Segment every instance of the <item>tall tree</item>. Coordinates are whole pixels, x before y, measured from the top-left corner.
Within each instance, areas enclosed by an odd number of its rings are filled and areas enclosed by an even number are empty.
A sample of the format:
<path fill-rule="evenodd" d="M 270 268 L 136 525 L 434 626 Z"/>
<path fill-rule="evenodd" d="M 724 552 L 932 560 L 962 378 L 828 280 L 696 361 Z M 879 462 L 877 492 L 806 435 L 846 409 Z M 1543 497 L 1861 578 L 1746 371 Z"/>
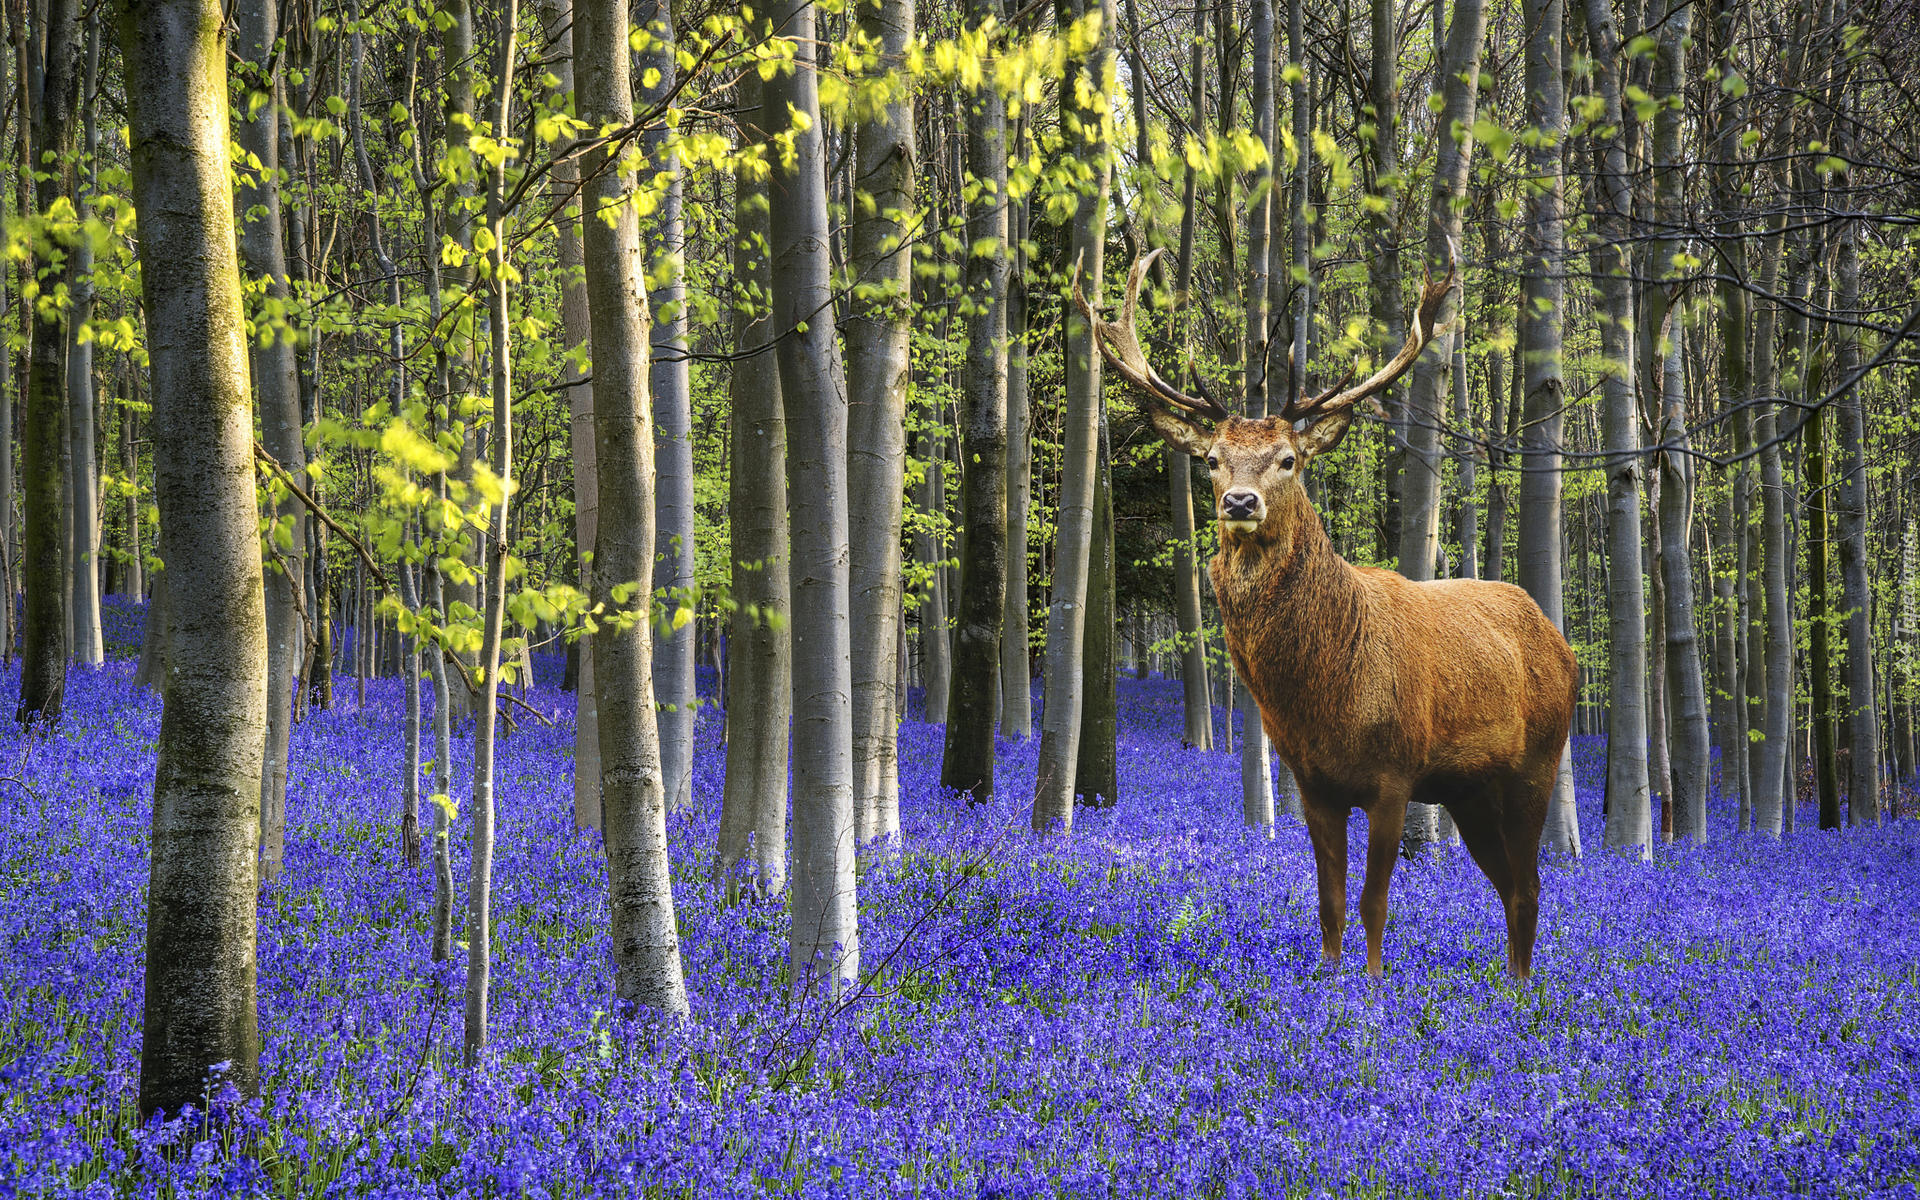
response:
<path fill-rule="evenodd" d="M 666 801 L 649 644 L 650 585 L 653 578 L 655 500 L 648 360 L 650 333 L 634 175 L 617 158 L 616 135 L 634 122 L 627 9 L 623 0 L 575 0 L 577 102 L 590 142 L 583 164 L 584 244 L 595 386 L 594 419 L 599 512 L 592 564 L 592 599 L 606 611 L 593 638 L 599 711 L 603 827 L 617 993 L 623 1002 L 678 1015 L 689 1011 L 679 952 L 666 844 Z"/>
<path fill-rule="evenodd" d="M 1000 640 L 1004 618 L 1007 566 L 1006 522 L 1008 187 L 1005 105 L 995 82 L 990 78 L 966 98 L 966 295 L 967 339 L 962 431 L 962 516 L 965 524 L 955 630 L 953 670 L 941 776 L 942 787 L 967 792 L 974 803 L 986 802 L 994 794 L 995 710 L 999 701 Z M 1002 15 L 999 0 L 969 0 L 967 19 L 978 29 L 995 29 Z"/>
<path fill-rule="evenodd" d="M 736 175 L 733 263 L 736 284 L 733 324 L 737 353 L 729 384 L 732 413 L 730 505 L 733 610 L 729 646 L 729 686 L 726 770 L 715 868 L 730 896 L 744 884 L 758 896 L 776 897 L 785 890 L 789 737 L 792 699 L 786 468 L 786 428 L 768 306 L 771 284 L 768 188 L 764 165 Z M 764 85 L 755 71 L 741 77 L 737 120 L 745 140 L 764 146 L 772 124 L 762 104 Z M 899 499 L 896 488 L 893 551 L 897 581 Z M 739 865 L 751 854 L 751 871 L 743 876 Z"/>
<path fill-rule="evenodd" d="M 216 0 L 125 0 L 117 8 L 129 114 L 130 149 L 154 401 L 153 430 L 162 559 L 171 563 L 166 636 L 170 648 L 155 771 L 139 1095 L 143 1115 L 203 1102 L 209 1074 L 217 1070 L 244 1096 L 257 1092 L 260 1044 L 256 1006 L 257 851 L 266 714 L 266 635 L 247 360 L 229 173 L 225 14 Z"/>
<path fill-rule="evenodd" d="M 68 404 L 69 489 L 72 655 L 83 664 L 97 665 L 105 659 L 100 604 L 99 522 L 99 472 L 96 451 L 96 394 L 92 335 L 86 328 L 93 318 L 96 294 L 92 237 L 84 231 L 74 244 L 66 354 L 66 385 Z M 80 169 L 74 173 L 74 212 L 83 229 L 92 214 L 92 194 L 97 189 L 99 145 L 97 82 L 101 27 L 97 15 L 87 17 L 82 90 L 83 108 Z"/>
<path fill-rule="evenodd" d="M 16 720 L 26 728 L 56 726 L 61 716 L 68 655 L 68 548 L 63 537 L 63 515 L 67 510 L 63 469 L 65 324 L 54 306 L 33 305 L 30 311 L 29 358 L 21 436 L 24 533 L 21 565 L 26 601 L 22 633 L 22 672 Z M 42 215 L 72 194 L 72 157 L 79 76 L 77 22 L 73 0 L 46 0 L 35 38 L 22 39 L 28 56 L 37 60 L 26 73 L 31 151 L 44 168 L 34 172 L 34 203 Z M 41 283 L 42 292 L 72 291 L 73 258 L 65 254 Z"/>
<path fill-rule="evenodd" d="M 590 590 L 590 556 L 597 528 L 598 484 L 594 453 L 594 393 L 591 378 L 577 359 L 569 359 L 564 371 L 569 407 L 569 441 L 572 462 L 575 542 L 582 590 Z M 597 692 L 592 637 L 582 637 L 576 644 L 573 808 L 575 829 L 601 828 Z M 589 346 L 591 332 L 579 203 L 569 199 L 557 215 L 561 329 L 569 350 Z M 571 106 L 575 85 L 572 0 L 542 0 L 541 14 L 553 54 L 551 101 L 560 110 Z M 564 196 L 573 194 L 580 185 L 578 160 L 569 154 L 553 164 L 555 184 Z"/>
<path fill-rule="evenodd" d="M 1479 86 L 1479 63 L 1485 39 L 1485 0 L 1456 0 L 1435 84 L 1440 98 L 1437 159 L 1427 212 L 1424 258 L 1429 276 L 1436 279 L 1452 273 L 1461 237 Z M 1438 336 L 1414 365 L 1406 406 L 1406 449 L 1398 571 L 1409 580 L 1432 581 L 1440 548 L 1441 483 L 1444 463 L 1440 434 L 1446 410 L 1450 338 Z M 1440 809 L 1420 803 L 1409 807 L 1402 843 L 1415 848 L 1441 840 Z M 1454 321 L 1457 305 L 1451 297 L 1441 308 L 1441 320 Z"/>
<path fill-rule="evenodd" d="M 658 177 L 658 204 L 650 225 L 649 298 L 654 317 L 651 376 L 655 417 L 657 538 L 653 588 L 666 593 L 666 610 L 674 615 L 655 634 L 653 646 L 663 773 L 669 809 L 690 805 L 695 715 L 698 704 L 695 685 L 694 603 L 695 555 L 693 434 L 689 361 L 683 182 L 672 133 L 663 122 L 649 124 L 641 139 L 646 171 Z M 641 0 L 636 9 L 639 84 L 636 102 L 647 110 L 657 106 L 674 90 L 677 74 L 674 26 L 670 0 Z"/>
<path fill-rule="evenodd" d="M 1844 666 L 1849 762 L 1847 785 L 1849 822 L 1855 826 L 1878 824 L 1880 816 L 1881 729 L 1874 677 L 1873 596 L 1869 573 L 1867 443 L 1864 394 L 1856 375 L 1861 361 L 1859 326 L 1850 322 L 1836 327 L 1835 377 L 1843 391 L 1838 401 L 1839 485 L 1835 506 L 1847 644 Z M 1849 318 L 1861 311 L 1861 274 L 1858 221 L 1848 220 L 1836 232 L 1835 270 L 1839 313 Z M 1840 157 L 1847 165 L 1833 178 L 1834 191 L 1848 211 L 1860 205 L 1851 187 L 1856 129 L 1853 82 L 1848 81 L 1837 122 Z"/>
<path fill-rule="evenodd" d="M 1001 735 L 1012 740 L 1026 740 L 1032 733 L 1028 560 L 1029 512 L 1032 496 L 1032 453 L 1029 396 L 1027 305 L 1024 244 L 1027 237 L 1027 207 L 1024 199 L 1009 198 L 1009 235 L 1011 259 L 1007 303 L 1008 343 L 1007 392 L 1007 588 L 1001 640 Z M 1016 132 L 1016 154 L 1021 139 Z"/>
<path fill-rule="evenodd" d="M 1064 451 L 1059 492 L 1053 592 L 1048 617 L 1041 745 L 1031 821 L 1036 832 L 1071 832 L 1083 696 L 1081 675 L 1101 407 L 1100 364 L 1090 323 L 1076 312 L 1067 321 Z M 1112 63 L 1112 4 L 1106 0 L 1058 0 L 1061 23 L 1090 20 L 1097 22 L 1097 42 L 1073 67 L 1073 102 L 1062 105 L 1061 118 L 1068 146 L 1084 173 L 1069 223 L 1068 254 L 1076 285 L 1097 298 L 1103 275 L 1106 203 L 1111 171 L 1110 94 Z"/>
<path fill-rule="evenodd" d="M 263 281 L 266 307 L 285 306 L 290 295 L 279 174 L 280 90 L 275 45 L 279 37 L 277 5 L 269 0 L 246 0 L 235 8 L 236 52 L 243 68 L 248 110 L 241 119 L 237 140 L 249 158 L 239 174 L 236 201 L 240 259 L 249 277 Z M 289 500 L 269 507 L 275 551 L 266 582 L 268 657 L 267 727 L 262 782 L 262 870 L 270 878 L 279 871 L 284 851 L 287 776 L 295 680 L 305 646 L 301 598 L 308 536 L 305 509 Z M 267 321 L 250 346 L 250 372 L 262 446 L 296 479 L 304 479 L 306 464 L 294 339 Z"/>
<path fill-rule="evenodd" d="M 1193 459 L 1188 455 L 1169 446 L 1165 452 L 1173 523 L 1173 557 L 1175 616 L 1180 645 L 1183 700 L 1183 742 L 1194 749 L 1212 750 L 1212 709 L 1206 658 L 1206 637 L 1203 623 L 1193 493 Z M 1198 172 L 1189 160 L 1183 175 L 1179 252 L 1174 297 L 1177 308 L 1191 320 L 1197 213 Z M 1197 139 L 1205 128 L 1205 4 L 1195 2 L 1190 51 L 1189 132 Z M 1183 326 L 1184 341 L 1191 343 L 1191 333 Z"/>
<path fill-rule="evenodd" d="M 1662 102 L 1654 117 L 1652 149 L 1656 220 L 1663 233 L 1654 246 L 1656 284 L 1646 289 L 1648 311 L 1642 354 L 1643 372 L 1659 401 L 1660 452 L 1656 464 L 1661 476 L 1658 510 L 1665 623 L 1666 693 L 1676 837 L 1705 837 L 1706 797 L 1710 768 L 1707 700 L 1698 647 L 1690 540 L 1693 507 L 1694 475 L 1686 413 L 1687 387 L 1683 350 L 1685 323 L 1676 301 L 1684 272 L 1677 263 L 1681 255 L 1686 153 L 1682 140 L 1684 65 L 1691 25 L 1691 5 L 1683 0 L 1671 0 L 1660 23 L 1654 58 L 1654 93 Z"/>
<path fill-rule="evenodd" d="M 772 298 L 781 388 L 788 419 L 788 456 L 792 501 L 794 763 L 790 961 L 796 987 L 822 979 L 836 992 L 840 981 L 858 976 L 859 960 L 854 846 L 846 442 L 848 407 L 834 322 L 823 136 L 817 78 L 816 8 L 809 0 L 777 0 L 770 10 L 774 27 L 793 41 L 794 63 L 767 82 L 765 104 L 790 115 L 791 156 L 775 167 L 771 187 Z"/>
<path fill-rule="evenodd" d="M 1594 55 L 1594 82 L 1603 105 L 1600 127 L 1589 134 L 1596 169 L 1594 195 L 1597 233 L 1589 250 L 1597 289 L 1604 369 L 1601 384 L 1606 449 L 1613 455 L 1607 466 L 1608 720 L 1605 844 L 1650 856 L 1653 838 L 1647 752 L 1645 628 L 1640 517 L 1640 436 L 1634 389 L 1633 284 L 1625 248 L 1630 242 L 1633 201 L 1619 76 L 1621 43 L 1609 0 L 1584 0 L 1588 44 Z"/>
<path fill-rule="evenodd" d="M 492 425 L 488 437 L 489 466 L 499 489 L 489 519 L 485 549 L 486 587 L 480 655 L 480 676 L 473 737 L 472 852 L 466 932 L 468 943 L 463 1059 L 469 1069 L 477 1065 L 488 1038 L 491 954 L 491 880 L 495 817 L 495 744 L 509 536 L 509 508 L 512 491 L 512 413 L 507 215 L 506 153 L 490 157 L 486 196 L 486 220 L 489 237 L 487 284 Z M 498 37 L 490 120 L 495 135 L 504 139 L 509 128 L 518 32 L 518 0 L 504 0 Z M 369 626 L 364 604 L 357 616 L 365 633 Z"/>
<path fill-rule="evenodd" d="M 855 828 L 860 846 L 897 835 L 899 826 L 898 689 L 903 587 L 901 541 L 906 453 L 905 422 L 910 362 L 912 255 L 917 158 L 910 81 L 901 71 L 915 32 L 915 0 L 860 0 L 855 11 L 862 33 L 879 51 L 873 68 L 886 91 L 886 102 L 854 126 L 855 217 L 849 232 L 855 283 L 847 332 L 848 422 L 847 458 L 852 599 L 851 646 Z M 778 385 L 768 358 L 769 386 Z"/>
<path fill-rule="evenodd" d="M 1566 119 L 1565 94 L 1562 72 L 1563 0 L 1524 0 L 1525 76 L 1529 125 L 1538 133 L 1528 150 L 1524 227 L 1524 255 L 1518 330 L 1525 412 L 1520 517 L 1520 582 L 1556 626 L 1565 629 L 1561 566 L 1562 488 L 1561 468 L 1565 389 L 1562 373 L 1565 240 L 1562 157 Z M 1548 847 L 1577 855 L 1581 849 L 1569 750 L 1563 753 L 1544 833 Z"/>

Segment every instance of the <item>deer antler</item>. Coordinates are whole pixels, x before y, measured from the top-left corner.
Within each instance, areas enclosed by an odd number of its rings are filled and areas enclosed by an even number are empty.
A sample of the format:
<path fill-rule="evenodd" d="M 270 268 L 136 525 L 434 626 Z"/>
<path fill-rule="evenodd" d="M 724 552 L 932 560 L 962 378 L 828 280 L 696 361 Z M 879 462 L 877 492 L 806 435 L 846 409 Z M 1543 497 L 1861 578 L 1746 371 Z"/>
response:
<path fill-rule="evenodd" d="M 1136 260 L 1128 275 L 1120 321 L 1115 324 L 1102 319 L 1084 296 L 1080 285 L 1080 265 L 1076 263 L 1071 293 L 1075 305 L 1090 323 L 1103 359 L 1133 386 L 1164 405 L 1215 421 L 1226 420 L 1231 414 L 1200 387 L 1198 397 L 1188 395 L 1164 379 L 1147 360 L 1135 333 L 1135 315 L 1139 289 L 1146 270 L 1164 250 L 1156 249 Z"/>
<path fill-rule="evenodd" d="M 1360 401 L 1377 395 L 1389 387 L 1413 364 L 1434 336 L 1441 332 L 1436 323 L 1440 307 L 1457 280 L 1457 259 L 1450 255 L 1448 272 L 1441 281 L 1433 281 L 1429 272 L 1424 273 L 1421 296 L 1412 315 L 1411 326 L 1405 345 L 1387 364 L 1357 386 L 1348 387 L 1357 369 L 1351 366 L 1340 381 L 1311 399 L 1301 395 L 1289 400 L 1279 415 L 1288 421 L 1315 420 L 1350 408 Z"/>

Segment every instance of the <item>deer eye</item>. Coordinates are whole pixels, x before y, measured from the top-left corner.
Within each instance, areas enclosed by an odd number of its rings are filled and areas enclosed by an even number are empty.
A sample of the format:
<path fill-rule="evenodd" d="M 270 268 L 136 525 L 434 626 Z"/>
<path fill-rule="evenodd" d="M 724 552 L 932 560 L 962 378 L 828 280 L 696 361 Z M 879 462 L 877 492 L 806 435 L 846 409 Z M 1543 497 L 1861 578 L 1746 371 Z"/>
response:
<path fill-rule="evenodd" d="M 1291 455 L 1287 455 L 1281 461 L 1280 465 L 1283 470 L 1292 470 L 1295 464 L 1295 457 Z"/>
<path fill-rule="evenodd" d="M 1207 466 L 1212 470 L 1218 469 L 1218 461 L 1216 456 L 1209 455 L 1206 460 Z"/>

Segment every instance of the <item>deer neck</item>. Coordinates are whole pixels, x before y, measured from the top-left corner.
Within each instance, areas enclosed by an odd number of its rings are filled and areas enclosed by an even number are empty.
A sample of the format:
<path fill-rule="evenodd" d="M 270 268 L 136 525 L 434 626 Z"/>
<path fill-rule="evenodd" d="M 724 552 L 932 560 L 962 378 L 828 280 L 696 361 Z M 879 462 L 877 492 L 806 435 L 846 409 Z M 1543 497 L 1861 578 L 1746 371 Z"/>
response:
<path fill-rule="evenodd" d="M 1365 631 L 1363 591 L 1354 569 L 1338 556 L 1303 488 L 1292 488 L 1259 529 L 1245 535 L 1222 530 L 1222 547 L 1210 566 L 1227 640 L 1237 666 L 1270 723 L 1284 733 L 1297 712 L 1303 724 L 1345 708 Z"/>

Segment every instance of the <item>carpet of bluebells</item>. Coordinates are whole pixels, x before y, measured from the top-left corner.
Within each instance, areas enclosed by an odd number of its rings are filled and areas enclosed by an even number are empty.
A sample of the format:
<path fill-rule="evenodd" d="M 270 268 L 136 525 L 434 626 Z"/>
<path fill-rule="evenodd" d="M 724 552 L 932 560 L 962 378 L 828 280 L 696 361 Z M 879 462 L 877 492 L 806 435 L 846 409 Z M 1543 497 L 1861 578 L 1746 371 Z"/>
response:
<path fill-rule="evenodd" d="M 259 949 L 264 1096 L 238 1105 L 210 1085 L 210 1112 L 143 1126 L 136 1115 L 144 881 L 157 699 L 134 688 L 127 659 L 71 674 L 64 729 L 49 740 L 0 746 L 0 1195 L 466 1196 L 1913 1196 L 1920 1177 L 1920 825 L 1661 848 L 1650 865 L 1597 851 L 1547 867 L 1536 982 L 1516 987 L 1502 974 L 1504 932 L 1493 892 L 1458 848 L 1398 870 L 1383 981 L 1365 977 L 1357 927 L 1340 973 L 1319 972 L 1311 859 L 1297 824 L 1266 840 L 1242 828 L 1235 758 L 1180 750 L 1177 682 L 1123 681 L 1120 807 L 1081 813 L 1072 840 L 1037 842 L 1024 833 L 1035 747 L 1002 744 L 1000 805 L 970 810 L 938 794 L 939 728 L 910 720 L 902 730 L 904 855 L 861 880 L 865 988 L 843 1006 L 788 998 L 781 909 L 723 905 L 706 881 L 724 761 L 717 709 L 702 712 L 694 807 L 671 822 L 681 942 L 695 1017 L 674 1025 L 613 1014 L 603 871 L 594 840 L 570 827 L 570 702 L 547 661 L 526 697 L 554 726 L 526 717 L 501 746 L 492 1051 L 480 1071 L 459 1068 L 459 966 L 427 962 L 430 873 L 401 865 L 395 827 L 401 770 L 401 686 L 378 680 L 359 709 L 349 686 L 295 732 L 287 870 L 261 897 Z M 1575 752 L 1586 837 L 1598 846 L 1600 745 L 1581 740 Z M 114 612 L 119 642 L 138 639 L 138 615 Z M 464 824 L 455 843 L 455 872 L 465 881 Z"/>

